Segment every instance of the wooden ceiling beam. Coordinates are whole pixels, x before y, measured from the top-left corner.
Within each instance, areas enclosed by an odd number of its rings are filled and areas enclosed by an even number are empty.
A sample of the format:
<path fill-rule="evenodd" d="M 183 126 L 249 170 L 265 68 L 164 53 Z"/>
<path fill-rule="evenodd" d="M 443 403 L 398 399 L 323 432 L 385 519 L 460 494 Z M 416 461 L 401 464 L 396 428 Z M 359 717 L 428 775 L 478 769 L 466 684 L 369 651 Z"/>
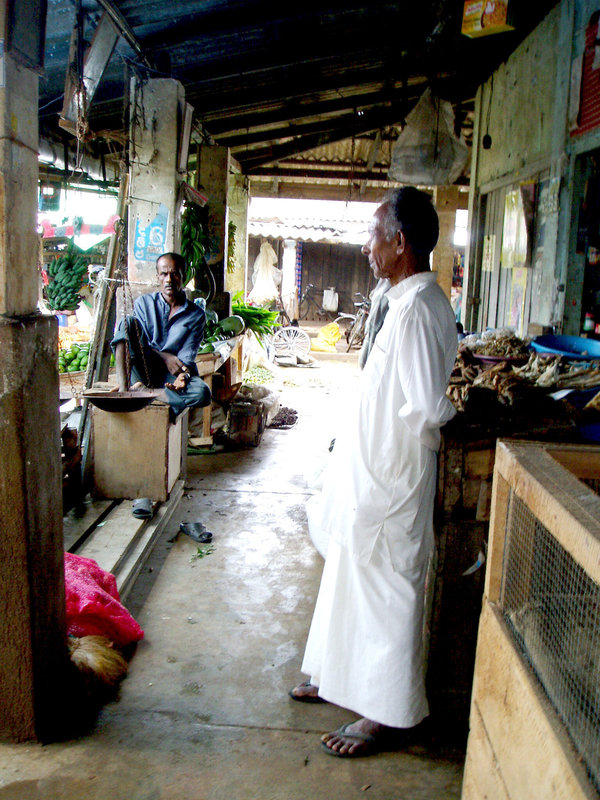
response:
<path fill-rule="evenodd" d="M 305 136 L 296 137 L 291 141 L 251 151 L 247 153 L 237 152 L 236 156 L 242 165 L 243 171 L 247 174 L 252 174 L 253 169 L 315 148 L 394 124 L 400 121 L 407 110 L 394 109 L 388 112 L 369 114 L 365 113 L 363 117 L 357 117 L 352 123 L 348 123 L 335 130 L 322 133 L 315 133 Z"/>
<path fill-rule="evenodd" d="M 342 97 L 326 101 L 320 101 L 316 98 L 299 99 L 295 101 L 287 101 L 279 108 L 264 111 L 257 109 L 250 113 L 228 116 L 229 110 L 224 108 L 222 117 L 214 117 L 209 114 L 201 114 L 204 123 L 215 138 L 237 134 L 241 131 L 271 125 L 283 125 L 292 121 L 299 122 L 304 119 L 311 118 L 353 110 L 365 110 L 373 107 L 394 104 L 404 99 L 406 94 L 400 89 L 395 87 L 366 93 L 356 90 Z"/>
<path fill-rule="evenodd" d="M 351 169 L 331 165 L 325 169 L 316 169 L 309 166 L 302 168 L 292 168 L 280 165 L 272 167 L 256 167 L 251 174 L 251 178 L 260 177 L 265 177 L 282 179 L 287 178 L 300 178 L 308 180 L 342 180 L 346 181 L 351 173 Z M 356 180 L 379 181 L 387 179 L 387 168 L 379 170 L 368 170 L 361 166 L 354 164 L 352 170 L 352 177 Z"/>
<path fill-rule="evenodd" d="M 205 126 L 210 130 L 208 119 L 212 113 L 224 110 L 229 114 L 235 110 L 245 114 L 251 109 L 270 104 L 283 105 L 290 102 L 300 102 L 308 96 L 316 96 L 335 92 L 354 91 L 362 85 L 379 86 L 386 84 L 390 77 L 390 71 L 386 65 L 379 63 L 368 68 L 348 69 L 332 75 L 324 75 L 319 72 L 273 75 L 273 85 L 240 86 L 241 79 L 231 83 L 231 91 L 226 86 L 214 87 L 212 91 L 199 92 L 191 80 L 186 95 L 188 100 L 198 111 L 199 116 Z M 411 84 L 411 90 L 417 97 L 423 91 L 428 83 L 426 72 L 417 73 Z"/>
<path fill-rule="evenodd" d="M 345 32 L 354 30 L 366 32 L 366 27 L 369 22 L 373 28 L 378 27 L 384 32 L 391 26 L 398 33 L 403 15 L 397 2 L 378 2 L 374 11 L 365 7 L 364 0 L 328 0 L 326 9 L 319 0 L 306 0 L 300 5 L 287 6 L 273 3 L 269 0 L 254 0 L 244 3 L 236 2 L 233 10 L 228 3 L 218 7 L 210 6 L 207 10 L 181 17 L 177 23 L 165 24 L 162 28 L 143 37 L 144 47 L 157 52 L 205 39 L 209 47 L 213 47 L 221 41 L 230 49 L 236 40 L 243 41 L 260 38 L 267 46 L 274 47 L 283 42 L 290 46 L 290 33 L 298 41 L 298 31 L 312 32 L 313 37 L 318 37 L 321 32 L 330 33 L 342 23 Z M 411 35 L 415 38 L 419 32 L 425 34 L 431 23 L 431 15 L 425 3 L 419 9 L 411 9 Z"/>
<path fill-rule="evenodd" d="M 250 133 L 241 133 L 229 136 L 216 136 L 210 132 L 218 142 L 233 149 L 259 143 L 272 142 L 285 138 L 296 137 L 301 137 L 343 129 L 353 125 L 357 121 L 365 121 L 361 118 L 367 116 L 371 117 L 379 114 L 386 115 L 387 118 L 394 118 L 395 122 L 400 121 L 406 108 L 406 103 L 398 103 L 382 108 L 375 108 L 362 112 L 333 116 L 319 121 L 303 124 L 296 124 L 292 123 L 286 126 L 274 129 L 257 131 Z"/>

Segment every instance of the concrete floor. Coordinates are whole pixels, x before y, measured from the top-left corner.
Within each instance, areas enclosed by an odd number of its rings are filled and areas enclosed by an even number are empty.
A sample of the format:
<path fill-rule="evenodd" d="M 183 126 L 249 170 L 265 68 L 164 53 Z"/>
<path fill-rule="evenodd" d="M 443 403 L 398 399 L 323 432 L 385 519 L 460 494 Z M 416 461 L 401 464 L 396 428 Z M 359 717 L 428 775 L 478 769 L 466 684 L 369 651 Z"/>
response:
<path fill-rule="evenodd" d="M 318 735 L 356 717 L 350 712 L 331 705 L 304 705 L 288 699 L 287 690 L 300 679 L 299 667 L 323 564 L 307 536 L 304 503 L 310 492 L 306 483 L 325 459 L 341 406 L 356 389 L 356 358 L 340 359 L 321 359 L 319 369 L 279 369 L 282 404 L 300 411 L 299 423 L 289 431 L 267 430 L 258 449 L 189 458 L 187 489 L 167 533 L 158 544 L 128 604 L 145 631 L 117 700 L 104 707 L 94 731 L 86 738 L 44 746 L 33 744 L 0 746 L 0 800 L 159 800 L 325 800 L 369 797 L 373 800 L 441 800 L 460 797 L 462 759 L 441 757 L 420 743 L 400 752 L 353 760 L 332 758 L 320 750 Z M 173 539 L 182 520 L 203 521 L 214 534 L 214 552 L 191 562 L 198 546 L 183 534 Z"/>

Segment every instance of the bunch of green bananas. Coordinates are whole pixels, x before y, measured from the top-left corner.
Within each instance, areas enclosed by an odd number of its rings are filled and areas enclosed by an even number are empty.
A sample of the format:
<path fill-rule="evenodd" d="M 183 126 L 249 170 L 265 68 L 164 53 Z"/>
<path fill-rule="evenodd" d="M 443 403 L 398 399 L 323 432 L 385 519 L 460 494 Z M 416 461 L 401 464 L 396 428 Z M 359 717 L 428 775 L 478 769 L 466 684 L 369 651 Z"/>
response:
<path fill-rule="evenodd" d="M 184 285 L 190 282 L 194 276 L 203 267 L 209 248 L 209 242 L 205 227 L 205 215 L 200 206 L 191 203 L 186 206 L 182 215 L 181 226 L 181 253 L 186 263 L 187 272 L 184 278 Z"/>
<path fill-rule="evenodd" d="M 66 251 L 48 264 L 49 285 L 45 289 L 49 307 L 54 310 L 76 310 L 80 303 L 80 290 L 87 282 L 87 261 L 81 256 L 77 256 L 73 251 L 71 246 Z"/>

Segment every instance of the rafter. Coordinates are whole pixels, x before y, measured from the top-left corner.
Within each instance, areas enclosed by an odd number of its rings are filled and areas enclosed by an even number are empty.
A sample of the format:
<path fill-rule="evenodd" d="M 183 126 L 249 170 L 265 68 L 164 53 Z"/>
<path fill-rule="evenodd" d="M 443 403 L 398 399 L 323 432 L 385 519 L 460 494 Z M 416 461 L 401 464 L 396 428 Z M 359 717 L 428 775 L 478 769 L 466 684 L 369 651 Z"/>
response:
<path fill-rule="evenodd" d="M 371 107 L 392 104 L 403 99 L 405 95 L 401 89 L 395 86 L 388 88 L 384 87 L 377 91 L 365 92 L 361 89 L 349 90 L 345 95 L 331 100 L 321 101 L 317 97 L 311 96 L 283 101 L 280 107 L 268 110 L 259 108 L 247 113 L 236 113 L 225 108 L 218 116 L 208 113 L 201 114 L 204 124 L 210 128 L 212 134 L 219 137 L 236 134 L 240 131 L 271 125 L 284 124 L 292 120 L 298 121 L 351 110 L 365 110 Z"/>
<path fill-rule="evenodd" d="M 281 128 L 257 131 L 250 133 L 241 132 L 235 135 L 228 136 L 215 136 L 218 142 L 233 149 L 259 143 L 271 142 L 290 137 L 304 137 L 316 134 L 342 130 L 350 127 L 357 121 L 364 121 L 378 115 L 383 115 L 387 118 L 393 118 L 395 123 L 400 121 L 406 108 L 406 103 L 397 102 L 393 105 L 361 112 L 334 116 L 314 122 L 303 124 L 291 123 Z"/>
<path fill-rule="evenodd" d="M 366 114 L 331 131 L 296 137 L 291 141 L 251 151 L 247 153 L 237 152 L 236 156 L 247 174 L 252 174 L 254 168 L 279 161 L 284 158 L 334 142 L 394 124 L 402 119 L 406 110 L 393 109 L 382 113 Z"/>

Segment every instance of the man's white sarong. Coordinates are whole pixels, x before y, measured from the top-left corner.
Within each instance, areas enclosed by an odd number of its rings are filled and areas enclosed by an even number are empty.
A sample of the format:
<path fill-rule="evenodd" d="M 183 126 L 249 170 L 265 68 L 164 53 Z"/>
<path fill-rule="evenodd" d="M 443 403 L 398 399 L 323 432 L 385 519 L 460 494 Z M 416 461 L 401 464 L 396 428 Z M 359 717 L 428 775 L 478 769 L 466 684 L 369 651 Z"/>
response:
<path fill-rule="evenodd" d="M 377 543 L 368 567 L 360 566 L 346 549 L 332 540 L 330 542 L 318 597 L 305 651 L 302 672 L 309 675 L 313 684 L 319 686 L 319 695 L 326 700 L 390 727 L 407 728 L 418 724 L 428 713 L 423 670 L 423 631 L 422 627 L 427 561 L 401 572 L 393 570 L 379 549 L 386 546 L 382 539 Z"/>

